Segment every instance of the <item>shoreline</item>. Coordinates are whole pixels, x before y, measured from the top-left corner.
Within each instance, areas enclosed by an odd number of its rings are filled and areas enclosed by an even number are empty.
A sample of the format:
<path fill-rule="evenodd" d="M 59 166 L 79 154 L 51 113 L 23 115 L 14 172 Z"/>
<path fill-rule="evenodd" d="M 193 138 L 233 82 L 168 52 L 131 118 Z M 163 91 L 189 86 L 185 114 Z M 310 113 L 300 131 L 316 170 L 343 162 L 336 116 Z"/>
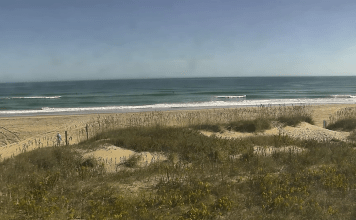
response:
<path fill-rule="evenodd" d="M 97 110 L 65 111 L 67 110 L 61 111 L 48 111 L 38 112 L 39 110 L 23 110 L 26 111 L 35 111 L 37 112 L 14 113 L 2 113 L 0 110 L 0 119 L 6 118 L 21 117 L 31 117 L 62 116 L 66 116 L 87 115 L 110 114 L 140 113 L 151 112 L 161 112 L 184 111 L 206 110 L 213 109 L 227 109 L 242 108 L 267 107 L 290 106 L 332 106 L 337 105 L 356 106 L 356 103 L 317 103 L 313 104 L 309 103 L 310 104 L 302 103 L 292 103 L 290 104 L 267 104 L 245 105 L 237 105 L 215 106 L 209 106 L 187 107 L 176 107 L 162 108 L 164 107 L 156 108 L 144 108 L 122 109 L 103 109 Z"/>
<path fill-rule="evenodd" d="M 238 108 L 242 108 L 266 106 L 266 107 L 273 106 L 293 106 L 336 105 L 351 105 L 356 104 L 356 96 L 346 95 L 333 95 L 329 98 L 298 98 L 276 99 L 262 99 L 256 100 L 252 99 L 236 101 L 226 101 L 222 100 L 218 101 L 189 102 L 185 103 L 162 103 L 134 106 L 109 106 L 75 107 L 47 107 L 35 109 L 19 110 L 4 110 L 0 111 L 0 118 L 8 117 L 35 116 L 67 115 L 98 114 L 107 114 L 130 113 L 148 112 L 155 111 L 197 110 L 210 109 Z"/>
<path fill-rule="evenodd" d="M 68 114 L 41 115 L 0 117 L 0 152 L 1 158 L 7 158 L 18 154 L 24 151 L 28 151 L 41 147 L 53 146 L 56 142 L 56 135 L 58 131 L 62 136 L 63 142 L 65 139 L 65 131 L 68 131 L 68 140 L 69 144 L 75 144 L 86 139 L 86 125 L 88 125 L 89 137 L 100 131 L 100 129 L 104 129 L 105 121 L 112 121 L 108 128 L 109 130 L 113 126 L 119 127 L 138 126 L 148 126 L 156 123 L 160 123 L 166 126 L 184 126 L 188 123 L 204 123 L 209 120 L 217 123 L 229 120 L 233 117 L 240 117 L 239 113 L 246 111 L 247 115 L 259 106 L 252 106 L 248 107 L 238 107 L 186 109 L 174 109 L 157 111 L 122 112 L 104 113 Z M 310 107 L 312 116 L 316 126 L 323 128 L 323 120 L 329 121 L 329 117 L 341 109 L 349 107 L 356 107 L 356 104 L 316 104 L 314 105 L 303 105 Z M 152 123 L 147 120 L 152 120 Z M 278 107 L 279 105 L 273 106 Z"/>

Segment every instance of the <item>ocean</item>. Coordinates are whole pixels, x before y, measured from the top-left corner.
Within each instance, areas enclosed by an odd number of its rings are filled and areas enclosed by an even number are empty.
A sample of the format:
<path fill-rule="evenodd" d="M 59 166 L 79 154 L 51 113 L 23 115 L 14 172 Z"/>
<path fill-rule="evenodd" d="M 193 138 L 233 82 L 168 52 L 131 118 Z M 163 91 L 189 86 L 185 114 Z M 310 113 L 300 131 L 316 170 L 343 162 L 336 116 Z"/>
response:
<path fill-rule="evenodd" d="M 332 104 L 356 104 L 356 76 L 312 77 L 307 77 L 234 77 L 198 78 L 131 79 L 86 81 L 39 82 L 7 83 L 0 84 L 0 117 L 6 117 L 24 115 L 76 114 L 89 113 L 112 113 L 182 109 L 192 109 L 249 106 L 269 105 Z"/>

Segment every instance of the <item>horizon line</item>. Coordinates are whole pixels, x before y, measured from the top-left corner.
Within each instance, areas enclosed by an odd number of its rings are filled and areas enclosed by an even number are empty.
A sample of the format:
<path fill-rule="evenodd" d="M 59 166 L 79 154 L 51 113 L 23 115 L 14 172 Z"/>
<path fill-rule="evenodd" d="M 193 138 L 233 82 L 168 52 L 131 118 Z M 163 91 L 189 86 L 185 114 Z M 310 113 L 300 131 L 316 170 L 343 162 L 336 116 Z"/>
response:
<path fill-rule="evenodd" d="M 33 81 L 17 81 L 1 82 L 0 80 L 0 84 L 13 83 L 30 83 L 61 82 L 67 82 L 86 81 L 98 81 L 119 80 L 131 80 L 158 79 L 190 79 L 211 78 L 256 78 L 273 77 L 278 78 L 299 77 L 352 77 L 356 76 L 356 75 L 345 75 L 341 74 L 337 75 L 317 75 L 299 74 L 301 75 L 293 74 L 276 74 L 278 75 L 258 76 L 205 76 L 199 77 L 195 76 L 189 77 L 147 77 L 125 78 L 117 78 L 95 79 L 77 79 L 59 80 L 55 80 Z"/>

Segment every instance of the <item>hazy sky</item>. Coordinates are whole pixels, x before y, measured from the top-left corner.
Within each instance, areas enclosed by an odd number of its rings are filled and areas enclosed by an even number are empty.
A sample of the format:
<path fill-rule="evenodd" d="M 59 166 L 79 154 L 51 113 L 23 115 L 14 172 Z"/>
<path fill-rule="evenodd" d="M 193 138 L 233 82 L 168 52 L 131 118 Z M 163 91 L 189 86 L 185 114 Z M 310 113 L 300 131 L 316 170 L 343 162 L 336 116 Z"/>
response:
<path fill-rule="evenodd" d="M 47 81 L 58 80 L 175 77 L 249 76 L 302 75 L 356 75 L 356 1 L 331 0 L 258 0 L 122 0 L 1 0 L 0 5 L 0 82 L 29 81 Z"/>

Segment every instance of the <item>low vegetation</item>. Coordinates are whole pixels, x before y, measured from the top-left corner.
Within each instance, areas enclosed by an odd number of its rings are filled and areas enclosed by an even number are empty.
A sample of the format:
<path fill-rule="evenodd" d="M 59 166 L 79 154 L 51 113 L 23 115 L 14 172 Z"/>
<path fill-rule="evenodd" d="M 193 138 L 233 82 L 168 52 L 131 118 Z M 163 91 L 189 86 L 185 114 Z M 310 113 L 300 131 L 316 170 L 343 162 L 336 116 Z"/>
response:
<path fill-rule="evenodd" d="M 232 122 L 227 125 L 226 128 L 231 131 L 246 132 L 252 133 L 253 132 L 259 132 L 270 129 L 271 127 L 271 121 L 267 119 L 261 118 L 256 118 L 258 119 L 250 120 L 244 120 Z"/>
<path fill-rule="evenodd" d="M 350 132 L 350 134 L 348 138 L 349 140 L 355 142 L 356 140 L 356 108 L 352 107 L 347 107 L 349 108 L 345 108 L 338 111 L 333 115 L 329 117 L 329 123 L 326 128 L 332 130 L 339 131 L 343 131 Z"/>
<path fill-rule="evenodd" d="M 294 127 L 298 125 L 298 124 L 302 122 L 306 122 L 310 124 L 314 124 L 314 121 L 313 121 L 311 116 L 298 115 L 294 115 L 292 116 L 281 116 L 277 118 L 277 121 L 283 124 L 284 125 L 288 126 L 292 126 Z"/>
<path fill-rule="evenodd" d="M 190 127 L 197 129 L 204 130 L 212 132 L 221 132 L 225 129 L 230 131 L 243 132 L 253 133 L 254 132 L 262 132 L 271 128 L 273 122 L 277 122 L 284 126 L 291 126 L 295 127 L 302 122 L 306 122 L 311 124 L 315 124 L 311 116 L 311 112 L 309 110 L 306 106 L 281 106 L 277 107 L 270 107 L 268 108 L 264 107 L 260 107 L 258 110 L 261 112 L 256 113 L 254 118 L 241 118 L 237 120 L 233 120 L 228 123 L 205 124 L 195 125 Z"/>
<path fill-rule="evenodd" d="M 332 130 L 346 131 L 349 132 L 355 129 L 356 127 L 356 119 L 342 119 L 328 125 L 326 128 Z"/>
<path fill-rule="evenodd" d="M 212 124 L 202 124 L 200 125 L 196 125 L 191 127 L 198 130 L 203 130 L 213 132 L 221 132 L 222 130 L 221 126 Z"/>
<path fill-rule="evenodd" d="M 329 117 L 329 123 L 326 128 L 331 130 L 348 131 L 352 131 L 356 129 L 356 108 L 352 107 L 348 107 L 350 108 L 345 108 L 338 111 L 333 115 Z"/>
<path fill-rule="evenodd" d="M 128 117 L 120 117 L 120 114 L 107 116 L 98 116 L 97 118 L 93 118 L 92 122 L 88 125 L 89 136 L 92 137 L 99 133 L 121 128 L 134 127 L 153 127 L 157 126 L 164 127 L 191 127 L 195 129 L 204 130 L 215 132 L 219 132 L 228 127 L 230 123 L 245 121 L 256 123 L 258 124 L 260 119 L 269 123 L 273 121 L 280 121 L 286 126 L 295 126 L 304 121 L 313 124 L 310 106 L 289 106 L 281 105 L 279 106 L 264 106 L 245 108 L 237 108 L 217 109 L 193 111 L 174 111 L 160 112 L 160 111 L 140 113 L 141 114 L 128 113 Z M 78 132 L 78 139 L 86 140 L 86 129 L 84 128 Z"/>
<path fill-rule="evenodd" d="M 0 216 L 4 219 L 352 219 L 356 218 L 354 199 L 356 195 L 356 158 L 355 143 L 341 141 L 319 142 L 312 140 L 301 140 L 282 135 L 270 136 L 254 136 L 241 139 L 224 139 L 213 136 L 208 137 L 199 133 L 200 128 L 186 127 L 167 127 L 158 125 L 149 127 L 132 127 L 117 129 L 108 129 L 77 145 L 62 147 L 43 148 L 21 154 L 15 157 L 3 160 L 0 164 Z M 152 164 L 145 167 L 135 167 L 138 158 L 129 159 L 126 164 L 127 169 L 112 173 L 105 172 L 105 164 L 90 158 L 83 158 L 79 152 L 88 149 L 93 150 L 100 147 L 104 142 L 136 151 L 163 152 L 169 160 Z M 266 151 L 270 147 L 283 150 Z M 213 124 L 207 124 L 206 128 L 214 128 Z M 260 152 L 255 152 L 258 145 Z"/>

